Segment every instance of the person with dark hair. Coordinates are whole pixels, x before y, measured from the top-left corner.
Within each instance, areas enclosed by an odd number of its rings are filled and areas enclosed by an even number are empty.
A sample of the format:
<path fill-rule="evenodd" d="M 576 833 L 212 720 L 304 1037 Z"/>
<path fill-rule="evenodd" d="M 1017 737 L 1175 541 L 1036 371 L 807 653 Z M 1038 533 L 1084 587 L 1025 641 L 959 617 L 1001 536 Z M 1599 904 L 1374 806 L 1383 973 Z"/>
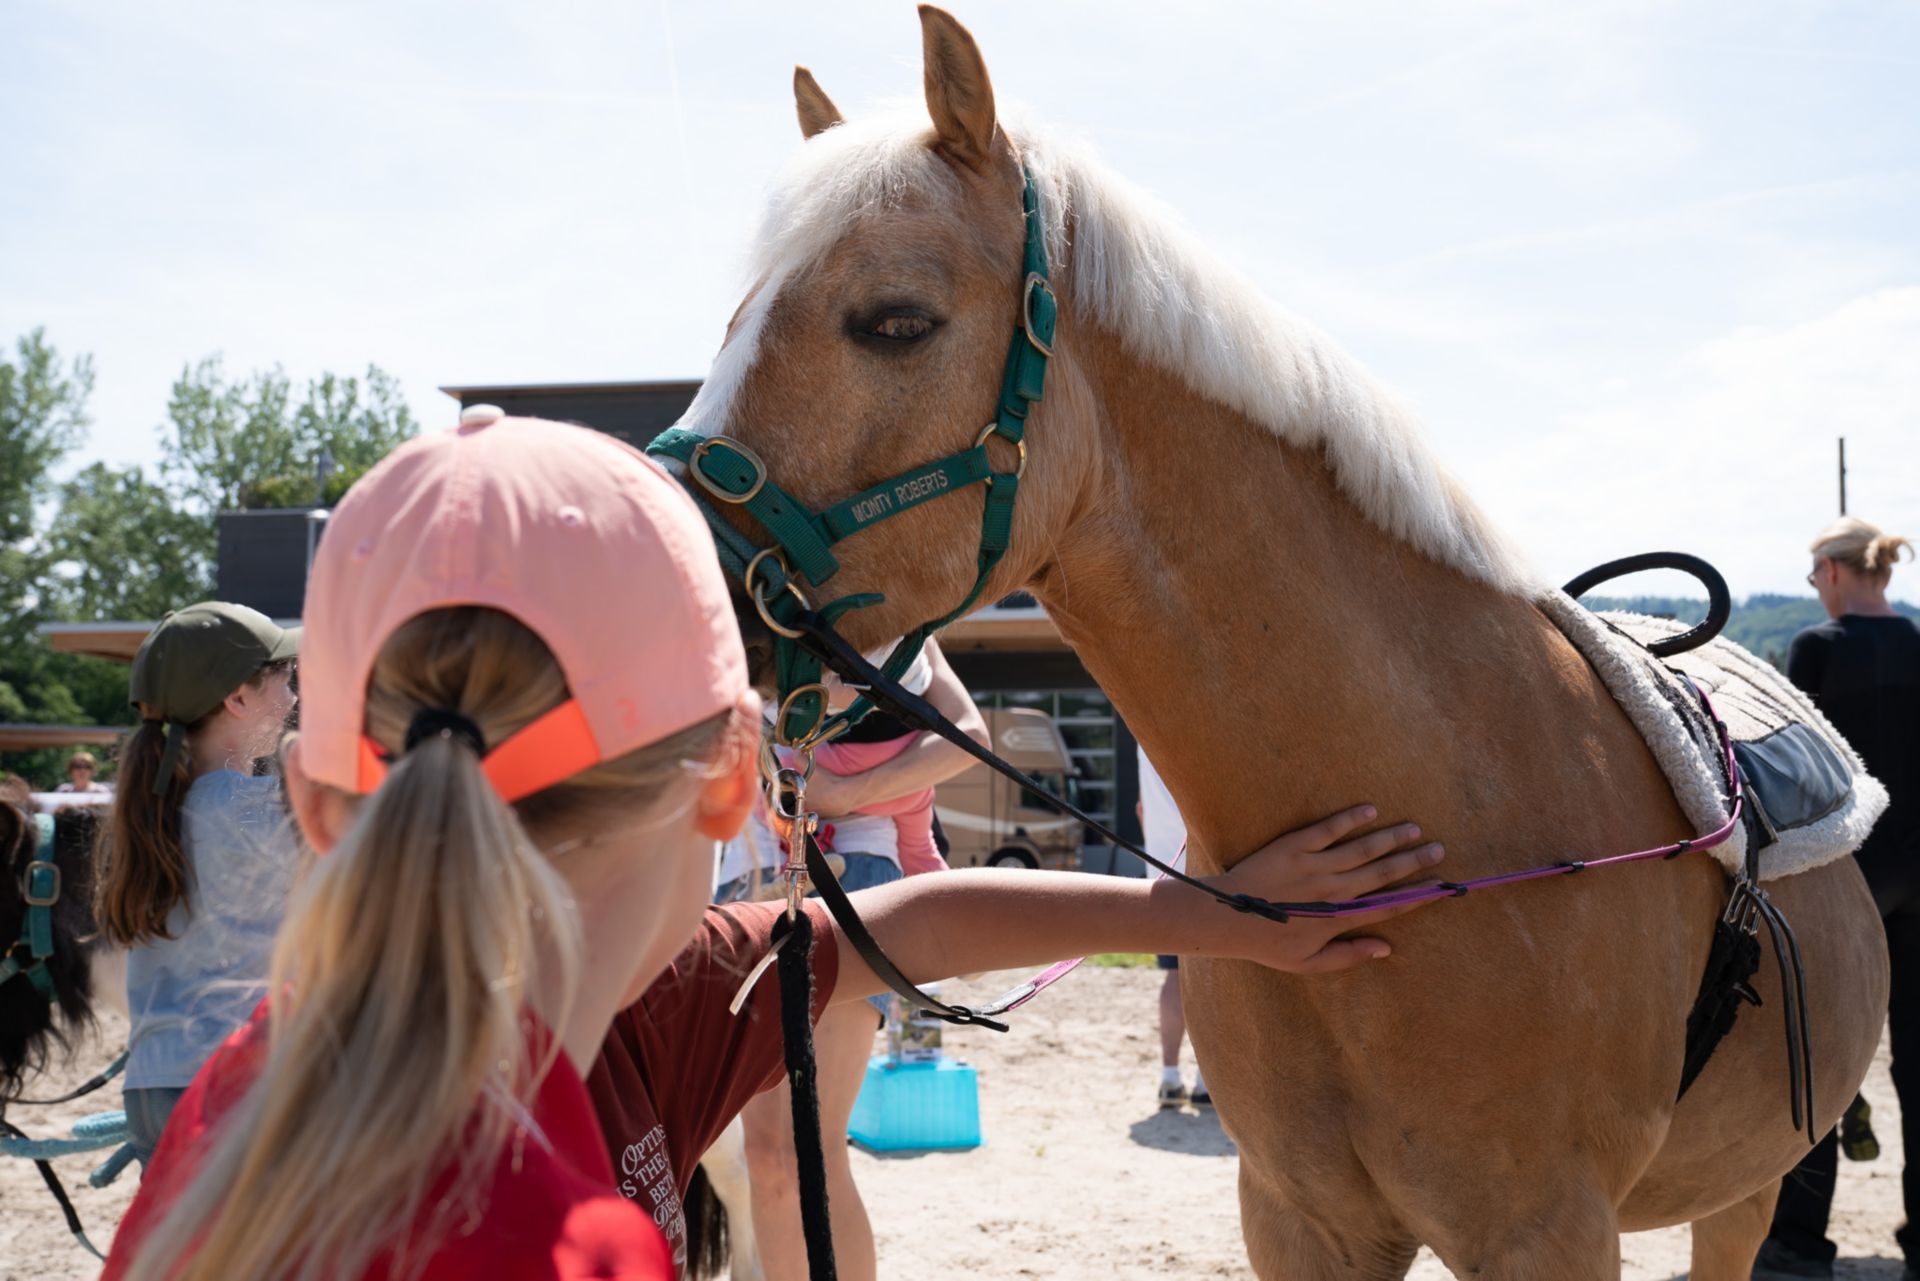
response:
<path fill-rule="evenodd" d="M 256 777 L 256 763 L 272 756 L 296 700 L 290 682 L 300 635 L 243 606 L 207 601 L 169 614 L 143 642 L 131 668 L 130 700 L 142 719 L 120 748 L 120 785 L 101 843 L 94 909 L 101 933 L 128 950 L 127 999 L 132 1026 L 124 1090 L 131 1145 L 145 1167 L 174 1107 L 206 1058 L 247 1016 L 263 995 L 273 943 L 289 892 L 297 848 L 277 777 Z"/>
<path fill-rule="evenodd" d="M 1895 560 L 1913 544 L 1851 516 L 1831 524 L 1810 547 L 1816 561 L 1808 577 L 1830 619 L 1794 636 L 1786 670 L 1855 749 L 1870 773 L 1887 785 L 1890 806 L 1855 855 L 1883 916 L 1890 957 L 1889 1023 L 1893 1082 L 1902 1110 L 1905 1224 L 1895 1233 L 1906 1260 L 1905 1281 L 1920 1281 L 1920 1108 L 1920 628 L 1893 608 L 1886 595 Z M 1831 1132 L 1784 1180 L 1769 1236 L 1752 1273 L 1756 1281 L 1833 1277 L 1837 1246 L 1826 1236 L 1837 1171 L 1838 1135 Z"/>

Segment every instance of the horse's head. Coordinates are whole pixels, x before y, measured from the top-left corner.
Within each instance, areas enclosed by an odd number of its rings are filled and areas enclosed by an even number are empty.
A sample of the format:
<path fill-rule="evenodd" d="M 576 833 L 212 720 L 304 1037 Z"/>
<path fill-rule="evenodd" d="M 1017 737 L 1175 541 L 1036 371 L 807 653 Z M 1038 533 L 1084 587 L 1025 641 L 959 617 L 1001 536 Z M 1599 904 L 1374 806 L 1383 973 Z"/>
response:
<path fill-rule="evenodd" d="M 69 1048 L 73 1033 L 92 1027 L 93 1017 L 90 959 L 94 929 L 91 905 L 94 813 L 76 808 L 57 816 L 52 860 L 59 873 L 58 896 L 51 909 L 53 954 L 45 963 L 56 996 L 50 1003 L 24 973 L 0 983 L 0 1103 L 17 1095 L 28 1077 L 43 1069 L 53 1048 Z M 31 815 L 0 799 L 0 950 L 14 947 L 27 917 L 26 871 L 40 844 L 39 829 Z"/>
<path fill-rule="evenodd" d="M 794 78 L 804 151 L 770 203 L 756 248 L 753 285 L 735 315 L 710 377 L 681 425 L 706 435 L 727 435 L 757 452 L 773 482 L 817 512 L 975 443 L 995 416 L 1011 339 L 1018 332 L 1025 295 L 1022 157 L 998 122 L 988 73 L 972 37 L 948 13 L 922 6 L 927 120 L 849 124 L 803 67 Z M 957 607 L 974 585 L 986 486 L 976 483 L 891 513 L 833 546 L 841 567 L 817 598 L 882 591 L 886 605 L 852 612 L 841 625 L 849 640 L 870 647 Z M 1009 473 L 1025 461 L 1013 548 L 987 583 L 986 601 L 1029 580 L 1041 567 L 1039 549 L 1068 507 L 1087 452 L 1057 430 L 1061 399 L 1073 395 L 1073 374 L 1055 361 L 1047 376 L 1044 443 L 1029 437 L 1027 459 L 1004 439 L 987 443 L 991 470 Z M 768 542 L 767 530 L 735 508 L 728 515 L 758 545 Z"/>

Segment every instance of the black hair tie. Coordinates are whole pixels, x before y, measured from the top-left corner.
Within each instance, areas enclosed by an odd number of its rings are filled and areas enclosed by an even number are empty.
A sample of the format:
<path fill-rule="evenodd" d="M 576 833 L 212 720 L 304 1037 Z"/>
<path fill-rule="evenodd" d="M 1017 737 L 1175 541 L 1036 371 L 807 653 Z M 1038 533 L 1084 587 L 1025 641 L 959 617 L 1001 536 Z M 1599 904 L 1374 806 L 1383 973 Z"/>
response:
<path fill-rule="evenodd" d="M 434 737 L 458 738 L 471 747 L 476 754 L 484 757 L 486 750 L 484 735 L 477 724 L 459 712 L 448 709 L 424 708 L 414 714 L 409 723 L 404 740 L 403 753 L 412 750 L 424 740 Z"/>

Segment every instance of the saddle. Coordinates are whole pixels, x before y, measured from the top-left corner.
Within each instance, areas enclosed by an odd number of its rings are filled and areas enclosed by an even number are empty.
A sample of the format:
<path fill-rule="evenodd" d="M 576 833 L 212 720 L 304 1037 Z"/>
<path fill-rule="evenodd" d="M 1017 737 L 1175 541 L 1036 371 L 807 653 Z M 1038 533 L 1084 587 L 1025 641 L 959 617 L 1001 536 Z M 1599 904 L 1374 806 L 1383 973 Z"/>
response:
<path fill-rule="evenodd" d="M 1779 968 L 1788 1065 L 1789 1112 L 1795 1128 L 1815 1142 L 1813 1071 L 1804 970 L 1796 937 L 1760 883 L 1820 866 L 1857 850 L 1889 803 L 1885 786 L 1868 774 L 1858 756 L 1806 696 L 1778 671 L 1735 644 L 1714 638 L 1729 613 L 1724 579 L 1696 558 L 1657 553 L 1638 560 L 1692 572 L 1710 589 L 1709 621 L 1691 629 L 1669 620 L 1621 612 L 1588 613 L 1565 591 L 1541 597 L 1540 608 L 1582 654 L 1646 741 L 1687 817 L 1702 830 L 1724 822 L 1736 790 L 1715 726 L 1693 692 L 1706 691 L 1730 741 L 1743 823 L 1712 851 L 1732 880 L 1727 906 L 1716 921 L 1700 989 L 1688 1018 L 1679 1094 L 1684 1097 L 1734 1024 L 1741 1006 L 1763 1003 L 1752 982 L 1762 962 L 1761 931 L 1765 930 Z M 1615 562 L 1569 583 L 1573 591 L 1587 590 L 1630 562 Z"/>
<path fill-rule="evenodd" d="M 1638 614 L 1588 611 L 1562 592 L 1541 597 L 1539 607 L 1587 660 L 1649 746 L 1689 821 L 1702 831 L 1721 824 L 1730 808 L 1729 787 L 1713 728 L 1685 683 L 1689 680 L 1709 694 L 1730 735 L 1747 797 L 1744 829 L 1712 852 L 1731 876 L 1747 873 L 1750 848 L 1758 857 L 1752 868 L 1762 881 L 1806 871 L 1853 853 L 1889 804 L 1886 790 L 1816 707 L 1777 670 L 1734 643 L 1716 638 L 1688 651 L 1657 658 L 1646 648 L 1685 633 L 1685 624 Z"/>

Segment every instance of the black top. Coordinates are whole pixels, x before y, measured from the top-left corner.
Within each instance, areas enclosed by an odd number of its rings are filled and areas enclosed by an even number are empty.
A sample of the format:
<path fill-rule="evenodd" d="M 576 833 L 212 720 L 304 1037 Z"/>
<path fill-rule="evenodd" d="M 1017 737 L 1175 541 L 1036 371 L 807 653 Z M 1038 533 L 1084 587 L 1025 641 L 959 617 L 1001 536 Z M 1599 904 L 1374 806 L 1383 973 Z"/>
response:
<path fill-rule="evenodd" d="M 902 737 L 913 732 L 909 726 L 890 714 L 876 709 L 871 711 L 859 722 L 839 736 L 839 741 L 864 743 L 881 742 Z"/>
<path fill-rule="evenodd" d="M 1856 855 L 1884 914 L 1920 897 L 1920 629 L 1908 618 L 1847 615 L 1800 631 L 1790 643 L 1786 673 L 1795 686 L 1805 691 L 1858 753 L 1870 773 L 1886 784 L 1892 804 Z"/>

